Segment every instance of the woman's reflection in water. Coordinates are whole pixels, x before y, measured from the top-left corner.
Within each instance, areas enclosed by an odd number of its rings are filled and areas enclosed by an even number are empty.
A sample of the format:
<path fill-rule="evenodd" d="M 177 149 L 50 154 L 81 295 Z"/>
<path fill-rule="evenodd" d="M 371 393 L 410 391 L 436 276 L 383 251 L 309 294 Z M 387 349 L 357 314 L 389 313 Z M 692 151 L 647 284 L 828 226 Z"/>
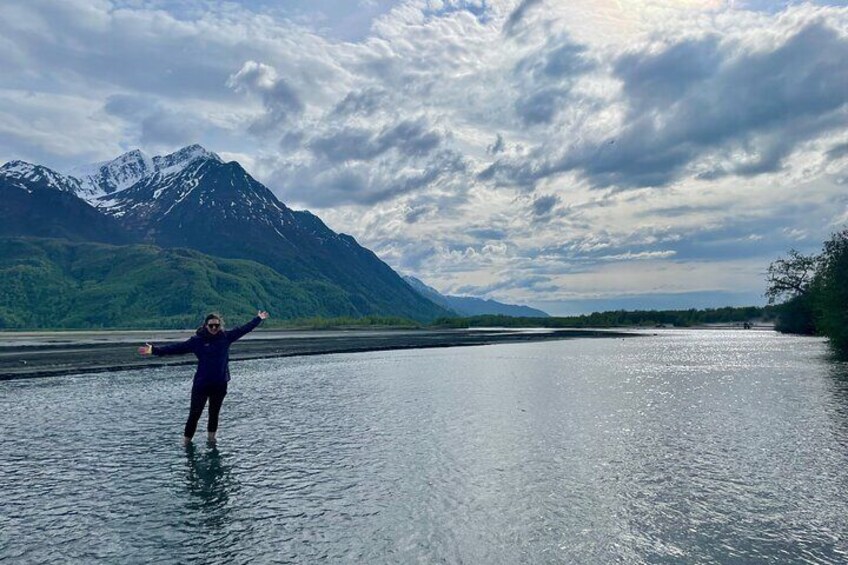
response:
<path fill-rule="evenodd" d="M 205 515 L 210 525 L 223 525 L 229 513 L 229 497 L 237 492 L 238 485 L 233 475 L 231 466 L 214 445 L 205 449 L 199 448 L 190 442 L 185 448 L 187 465 L 187 489 L 192 496 L 189 501 L 189 510 L 198 511 Z"/>

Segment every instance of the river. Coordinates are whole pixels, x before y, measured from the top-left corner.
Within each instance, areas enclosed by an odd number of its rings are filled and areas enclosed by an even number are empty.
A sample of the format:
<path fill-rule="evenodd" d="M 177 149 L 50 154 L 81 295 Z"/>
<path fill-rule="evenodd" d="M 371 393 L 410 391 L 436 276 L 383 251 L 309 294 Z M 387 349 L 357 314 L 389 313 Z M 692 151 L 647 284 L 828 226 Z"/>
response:
<path fill-rule="evenodd" d="M 0 382 L 0 489 L 0 562 L 229 563 L 343 561 L 367 563 L 708 563 L 713 562 L 846 563 L 848 552 L 848 365 L 831 358 L 824 340 L 784 336 L 766 331 L 716 330 L 664 330 L 648 336 L 625 339 L 593 339 L 251 360 L 234 363 L 217 446 L 207 445 L 201 432 L 190 449 L 179 442 L 188 406 L 191 366 Z"/>

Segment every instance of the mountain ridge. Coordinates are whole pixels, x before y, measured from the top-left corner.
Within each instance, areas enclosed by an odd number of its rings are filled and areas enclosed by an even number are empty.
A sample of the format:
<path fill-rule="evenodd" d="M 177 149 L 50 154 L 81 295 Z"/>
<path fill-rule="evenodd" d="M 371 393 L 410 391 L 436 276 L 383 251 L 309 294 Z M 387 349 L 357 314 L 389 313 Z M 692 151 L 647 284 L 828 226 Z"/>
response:
<path fill-rule="evenodd" d="M 130 151 L 113 160 L 75 169 L 88 175 L 83 180 L 37 165 L 14 161 L 0 169 L 0 181 L 6 186 L 41 191 L 51 188 L 77 198 L 79 202 L 64 204 L 68 209 L 84 210 L 90 217 L 95 210 L 108 220 L 99 223 L 124 230 L 127 237 L 100 238 L 79 226 L 67 226 L 56 235 L 33 229 L 32 223 L 20 222 L 4 235 L 62 237 L 63 232 L 73 233 L 73 239 L 90 239 L 107 243 L 140 242 L 167 248 L 188 248 L 216 257 L 257 261 L 272 268 L 292 281 L 312 281 L 339 288 L 351 308 L 339 313 L 345 315 L 388 315 L 427 320 L 445 315 L 447 311 L 414 291 L 385 263 L 349 235 L 334 232 L 311 212 L 291 210 L 264 185 L 255 179 L 236 161 L 225 162 L 217 155 L 198 145 L 192 145 L 164 156 L 148 157 L 139 151 Z M 28 214 L 37 217 L 37 206 L 28 206 Z"/>
<path fill-rule="evenodd" d="M 403 279 L 415 290 L 435 303 L 451 310 L 464 317 L 490 314 L 497 315 L 503 315 L 513 317 L 550 317 L 550 315 L 540 310 L 526 306 L 506 304 L 490 299 L 482 299 L 476 297 L 445 295 L 417 278 L 406 274 Z"/>
<path fill-rule="evenodd" d="M 158 174 L 164 176 L 180 172 L 196 160 L 201 159 L 212 159 L 223 162 L 217 154 L 207 150 L 198 144 L 194 144 L 165 155 L 149 157 L 139 149 L 129 151 L 113 159 L 72 168 L 65 174 L 79 180 L 80 184 L 79 196 L 94 204 L 103 197 L 127 189 L 144 178 Z"/>

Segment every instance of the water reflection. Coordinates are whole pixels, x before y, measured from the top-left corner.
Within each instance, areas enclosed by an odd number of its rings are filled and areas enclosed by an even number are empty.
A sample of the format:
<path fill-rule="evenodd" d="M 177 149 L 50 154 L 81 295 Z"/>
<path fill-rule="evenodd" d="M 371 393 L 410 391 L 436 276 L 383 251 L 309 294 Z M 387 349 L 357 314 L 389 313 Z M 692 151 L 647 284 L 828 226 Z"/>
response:
<path fill-rule="evenodd" d="M 227 415 L 227 441 L 217 448 L 201 441 L 184 449 L 171 442 L 174 423 L 183 417 L 185 382 L 169 371 L 0 383 L 0 408 L 6 425 L 0 438 L 0 562 L 120 562 L 135 554 L 153 563 L 341 562 L 382 563 L 766 563 L 791 562 L 848 563 L 848 365 L 828 357 L 824 341 L 759 332 L 692 330 L 630 340 L 583 340 L 490 347 L 372 353 L 244 362 Z M 141 430 L 138 434 L 108 433 L 120 427 Z M 42 430 L 63 430 L 65 442 Z M 116 420 L 116 401 L 126 415 Z M 152 445 L 140 438 L 167 438 Z"/>
<path fill-rule="evenodd" d="M 833 405 L 829 411 L 835 421 L 838 430 L 835 435 L 835 439 L 844 446 L 848 448 L 848 406 L 848 360 L 846 360 L 846 354 L 830 351 L 827 359 L 829 366 L 829 373 L 830 384 L 829 388 L 834 400 Z"/>
<path fill-rule="evenodd" d="M 189 510 L 200 512 L 208 519 L 211 525 L 222 524 L 229 514 L 231 497 L 237 492 L 238 484 L 234 476 L 231 465 L 214 444 L 204 449 L 196 447 L 193 443 L 185 447 L 186 463 L 186 487 L 191 497 L 188 504 Z"/>

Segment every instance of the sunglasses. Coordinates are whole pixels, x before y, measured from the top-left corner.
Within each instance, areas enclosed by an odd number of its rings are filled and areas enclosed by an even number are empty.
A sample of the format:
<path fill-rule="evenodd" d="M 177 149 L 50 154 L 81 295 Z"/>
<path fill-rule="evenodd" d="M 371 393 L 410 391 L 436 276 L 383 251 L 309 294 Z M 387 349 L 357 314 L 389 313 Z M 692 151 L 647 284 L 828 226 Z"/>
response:
<path fill-rule="evenodd" d="M 206 325 L 209 328 L 220 328 L 221 324 L 217 323 L 211 323 Z"/>

